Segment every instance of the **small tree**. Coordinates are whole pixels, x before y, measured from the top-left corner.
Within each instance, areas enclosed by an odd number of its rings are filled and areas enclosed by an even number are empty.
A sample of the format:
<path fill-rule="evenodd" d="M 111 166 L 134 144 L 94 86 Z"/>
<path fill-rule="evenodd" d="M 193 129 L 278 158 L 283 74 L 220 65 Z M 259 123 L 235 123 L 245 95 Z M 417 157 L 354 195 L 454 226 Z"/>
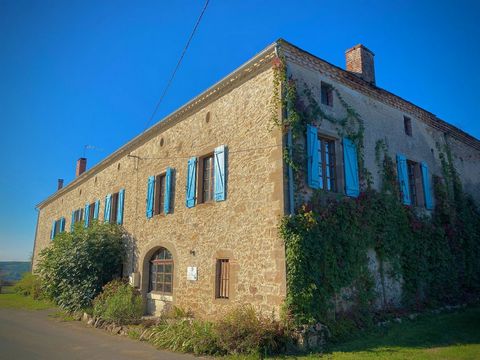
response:
<path fill-rule="evenodd" d="M 81 224 L 76 224 L 73 232 L 64 232 L 57 235 L 50 246 L 41 251 L 37 271 L 40 278 L 45 295 L 61 307 L 69 311 L 74 311 L 90 306 L 92 301 L 101 290 L 104 285 L 113 279 L 120 276 L 120 269 L 126 254 L 126 248 L 122 229 L 119 225 L 107 224 L 102 224 L 95 221 L 87 229 Z"/>

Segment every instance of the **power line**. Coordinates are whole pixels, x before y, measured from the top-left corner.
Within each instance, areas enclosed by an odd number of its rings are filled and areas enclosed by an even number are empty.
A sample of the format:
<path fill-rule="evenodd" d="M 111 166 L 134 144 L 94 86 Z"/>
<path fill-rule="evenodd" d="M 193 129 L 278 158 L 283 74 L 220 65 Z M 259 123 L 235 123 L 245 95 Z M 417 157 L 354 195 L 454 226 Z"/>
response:
<path fill-rule="evenodd" d="M 203 8 L 190 35 L 190 36 L 185 46 L 170 78 L 159 99 L 156 104 L 154 110 L 146 124 L 143 132 L 145 132 L 150 124 L 154 118 L 156 113 L 166 94 L 171 85 L 176 74 L 184 57 L 194 35 L 197 29 L 206 10 L 210 0 L 206 0 Z"/>

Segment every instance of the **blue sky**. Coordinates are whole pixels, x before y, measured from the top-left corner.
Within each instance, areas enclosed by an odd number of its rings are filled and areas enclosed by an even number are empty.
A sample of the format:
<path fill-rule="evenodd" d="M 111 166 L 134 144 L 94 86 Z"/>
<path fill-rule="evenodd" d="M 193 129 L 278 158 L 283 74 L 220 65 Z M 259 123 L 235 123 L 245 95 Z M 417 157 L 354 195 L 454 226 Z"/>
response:
<path fill-rule="evenodd" d="M 64 178 L 68 184 L 74 177 L 76 159 L 83 155 L 85 144 L 96 145 L 101 150 L 86 150 L 90 167 L 144 130 L 157 100 L 171 73 L 203 5 L 203 1 L 48 1 L 0 0 L 0 164 L 0 260 L 27 260 L 32 252 L 36 218 L 35 204 L 55 192 L 57 178 Z M 375 53 L 377 85 L 397 94 L 434 113 L 441 118 L 480 138 L 480 122 L 477 108 L 480 103 L 478 60 L 480 56 L 480 26 L 478 20 L 480 5 L 475 1 L 330 1 L 243 1 L 212 0 L 170 90 L 156 115 L 155 122 L 177 108 L 240 65 L 269 44 L 281 37 L 334 64 L 344 67 L 344 50 L 358 43 L 363 43 Z"/>

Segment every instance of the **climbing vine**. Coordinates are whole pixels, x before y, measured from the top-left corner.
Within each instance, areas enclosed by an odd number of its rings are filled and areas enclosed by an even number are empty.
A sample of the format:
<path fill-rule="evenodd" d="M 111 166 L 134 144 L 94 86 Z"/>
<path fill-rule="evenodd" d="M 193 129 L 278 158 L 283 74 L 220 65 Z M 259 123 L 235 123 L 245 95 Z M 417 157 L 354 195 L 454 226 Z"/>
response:
<path fill-rule="evenodd" d="M 360 196 L 356 199 L 341 197 L 325 199 L 321 191 L 315 191 L 308 197 L 298 197 L 295 215 L 284 216 L 279 231 L 286 244 L 287 284 L 286 308 L 298 323 L 324 322 L 336 328 L 347 318 L 352 327 L 362 327 L 370 325 L 379 306 L 385 309 L 396 305 L 390 288 L 395 284 L 402 287 L 402 306 L 420 308 L 441 303 L 452 303 L 464 300 L 480 290 L 480 215 L 472 199 L 464 193 L 447 144 L 439 149 L 444 179 L 434 177 L 435 211 L 421 213 L 402 204 L 397 179 L 395 163 L 389 155 L 387 140 L 378 140 L 375 147 L 375 157 L 381 181 L 378 191 L 371 188 L 372 179 L 364 164 L 364 126 L 361 117 L 342 97 L 338 90 L 332 88 L 345 111 L 345 117 L 337 118 L 323 111 L 315 99 L 310 88 L 305 83 L 300 92 L 295 80 L 288 76 L 284 60 L 277 59 L 274 74 L 276 91 L 271 105 L 277 109 L 272 112 L 273 124 L 292 134 L 294 147 L 285 151 L 286 162 L 294 168 L 296 193 L 299 193 L 304 183 L 305 163 L 304 138 L 307 124 L 320 125 L 323 120 L 334 124 L 340 137 L 346 136 L 354 142 L 357 148 L 360 174 L 362 184 Z M 373 274 L 376 270 L 381 276 L 375 281 Z"/>

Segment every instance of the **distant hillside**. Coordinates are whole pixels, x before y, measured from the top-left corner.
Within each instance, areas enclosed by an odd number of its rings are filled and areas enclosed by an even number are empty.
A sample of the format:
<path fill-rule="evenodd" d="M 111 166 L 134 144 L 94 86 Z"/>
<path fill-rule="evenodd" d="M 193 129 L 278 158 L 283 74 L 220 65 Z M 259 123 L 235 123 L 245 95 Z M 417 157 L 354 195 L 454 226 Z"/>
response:
<path fill-rule="evenodd" d="M 11 282 L 18 281 L 21 277 L 23 273 L 31 271 L 30 270 L 31 265 L 30 262 L 8 261 L 0 262 L 0 277 L 3 281 L 7 281 Z"/>

